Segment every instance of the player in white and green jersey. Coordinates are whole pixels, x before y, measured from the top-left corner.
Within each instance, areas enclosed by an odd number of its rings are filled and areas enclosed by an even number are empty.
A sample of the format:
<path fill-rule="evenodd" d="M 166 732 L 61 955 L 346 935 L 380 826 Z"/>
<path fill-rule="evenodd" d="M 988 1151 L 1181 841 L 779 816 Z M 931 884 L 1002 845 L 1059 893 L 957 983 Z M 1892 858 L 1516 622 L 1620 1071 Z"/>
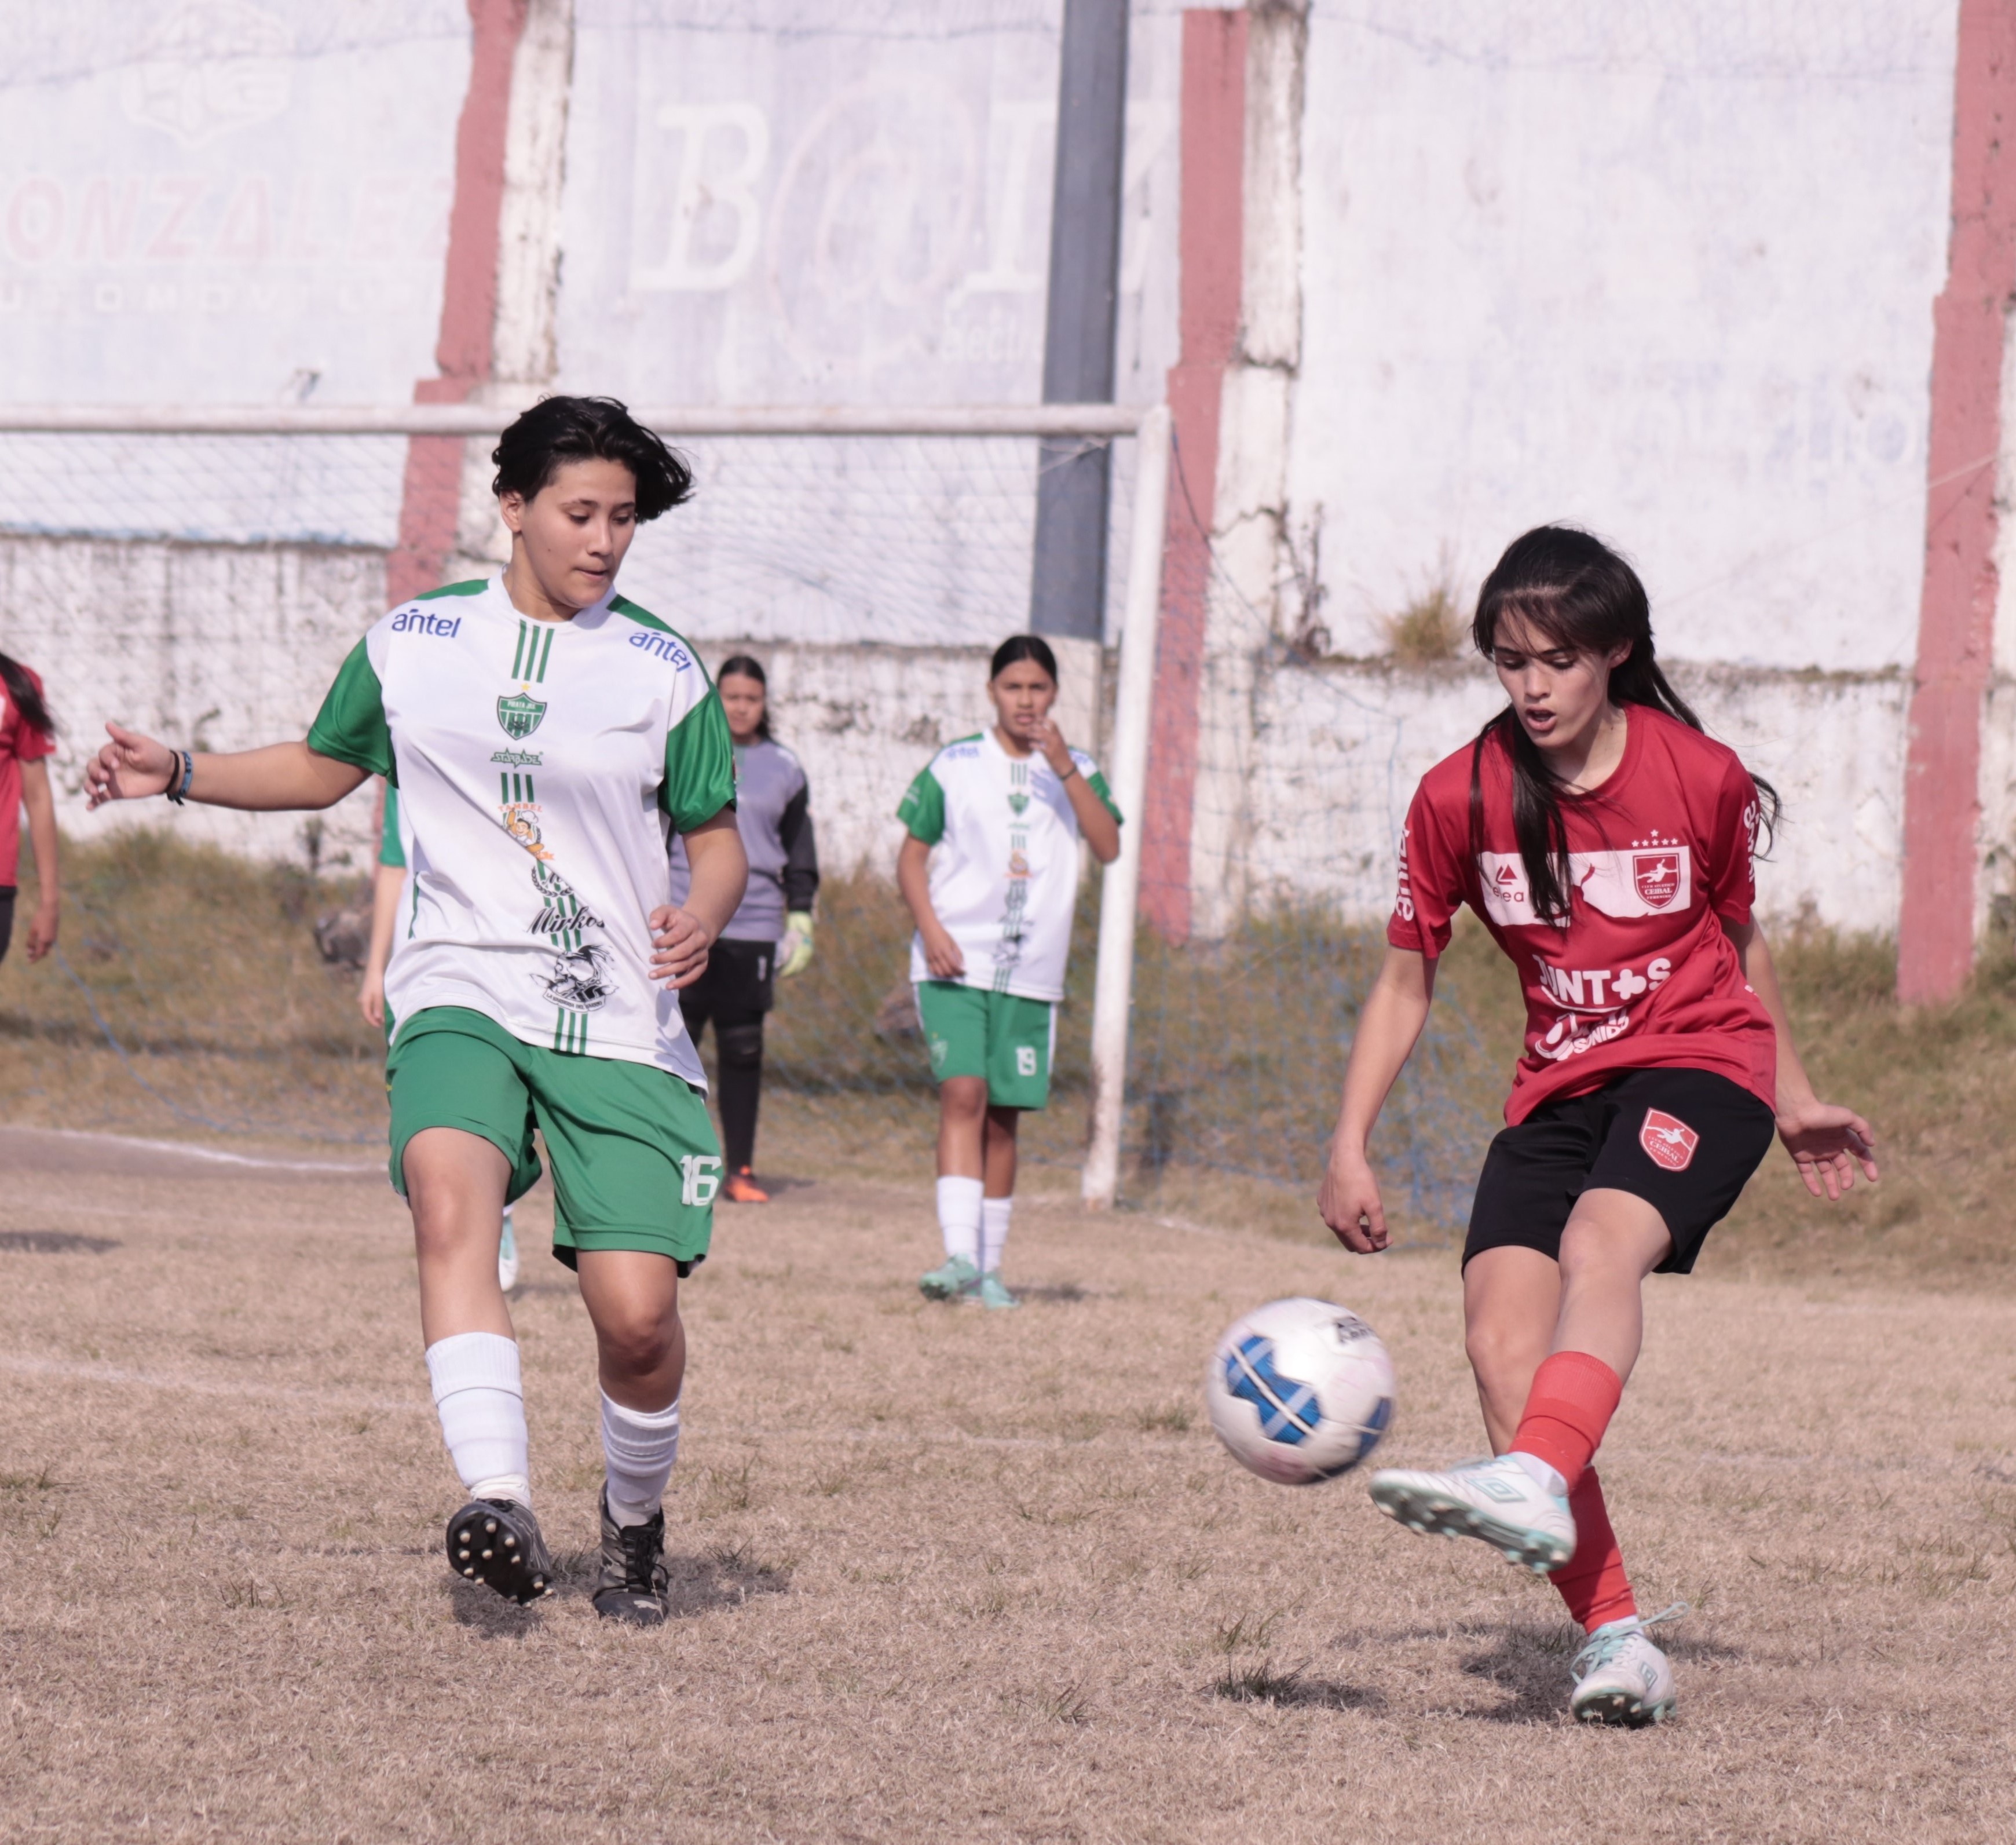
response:
<path fill-rule="evenodd" d="M 376 622 L 345 661 L 304 741 L 225 755 L 189 753 L 108 724 L 113 740 L 88 767 L 92 803 L 156 795 L 247 809 L 326 809 L 376 773 L 397 787 L 407 879 L 383 989 L 391 1022 L 391 1178 L 413 1212 L 427 1362 L 446 1442 L 468 1496 L 446 1533 L 451 1566 L 522 1603 L 548 1591 L 553 1566 L 532 1512 L 518 1352 L 497 1270 L 500 1213 L 539 1177 L 535 1128 L 553 1165 L 556 1256 L 574 1267 L 598 1339 L 606 1475 L 599 1613 L 653 1625 L 666 1616 L 661 1497 L 676 1454 L 685 1346 L 677 1284 L 706 1253 L 721 1162 L 675 990 L 696 979 L 743 892 L 747 866 L 736 823 L 732 743 L 716 695 L 693 650 L 660 621 L 615 593 L 614 579 L 636 527 L 689 497 L 687 467 L 610 399 L 553 398 L 517 419 L 495 451 L 500 513 L 513 537 L 510 564 L 494 579 L 455 584 L 403 603 Z M 693 878 L 683 903 L 671 904 L 666 852 L 674 832 L 683 837 Z"/>
<path fill-rule="evenodd" d="M 1055 656 L 1042 639 L 1023 634 L 1003 643 L 992 658 L 988 692 L 997 718 L 991 730 L 947 744 L 909 786 L 898 812 L 907 830 L 897 863 L 899 886 L 916 923 L 910 971 L 940 1097 L 937 1198 L 946 1260 L 920 1283 L 926 1296 L 1007 1308 L 1017 1304 L 999 1273 L 1012 1208 L 1020 1113 L 1046 1106 L 1076 897 L 1081 838 L 1103 864 L 1118 856 L 1121 816 L 1092 758 L 1071 747 L 1049 715 L 1058 691 Z"/>

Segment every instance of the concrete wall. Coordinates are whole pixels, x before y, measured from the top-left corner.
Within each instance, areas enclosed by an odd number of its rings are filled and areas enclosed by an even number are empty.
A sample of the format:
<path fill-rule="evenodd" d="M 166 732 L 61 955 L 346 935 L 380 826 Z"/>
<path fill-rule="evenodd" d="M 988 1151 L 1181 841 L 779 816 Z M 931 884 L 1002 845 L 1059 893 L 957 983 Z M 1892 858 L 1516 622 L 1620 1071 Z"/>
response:
<path fill-rule="evenodd" d="M 1492 691 L 1467 668 L 1406 673 L 1383 659 L 1385 619 L 1438 578 L 1467 595 L 1507 538 L 1540 517 L 1578 518 L 1622 543 L 1646 571 L 1661 640 L 1715 726 L 1787 794 L 1792 817 L 1765 886 L 1773 910 L 1885 929 L 1897 916 L 1905 710 L 1924 549 L 1930 308 L 1946 264 L 1956 0 L 1878 0 L 1851 13 L 1451 0 L 1276 0 L 1253 11 L 1244 136 L 1243 322 L 1225 382 L 1191 869 L 1202 928 L 1292 889 L 1370 917 L 1385 907 L 1393 833 L 1414 775 L 1475 728 Z M 1028 401 L 1037 395 L 1060 0 L 531 0 L 512 65 L 491 391 L 567 387 L 686 402 Z M 86 4 L 24 13 L 0 52 L 0 321 L 13 341 L 0 391 L 15 399 L 400 402 L 430 373 L 470 23 L 462 4 Z M 403 449 L 0 442 L 0 642 L 42 667 L 67 725 L 58 777 L 70 787 L 99 717 L 113 712 L 225 744 L 300 733 L 345 647 L 380 607 Z M 884 863 L 894 798 L 936 740 L 978 721 L 979 649 L 1020 622 L 1031 509 L 1025 452 L 700 444 L 702 499 L 643 535 L 625 586 L 717 657 L 746 640 L 772 660 L 782 728 L 812 765 L 833 861 Z M 1133 34 L 1121 318 L 1121 395 L 1157 400 L 1175 354 L 1181 6 L 1141 0 Z M 2016 888 L 2016 573 L 2007 560 L 1982 777 L 1982 903 Z M 498 553 L 481 445 L 470 445 L 459 546 L 469 568 Z M 176 823 L 257 851 L 298 852 L 299 821 L 185 814 Z M 334 851 L 364 850 L 362 802 L 331 820 Z"/>

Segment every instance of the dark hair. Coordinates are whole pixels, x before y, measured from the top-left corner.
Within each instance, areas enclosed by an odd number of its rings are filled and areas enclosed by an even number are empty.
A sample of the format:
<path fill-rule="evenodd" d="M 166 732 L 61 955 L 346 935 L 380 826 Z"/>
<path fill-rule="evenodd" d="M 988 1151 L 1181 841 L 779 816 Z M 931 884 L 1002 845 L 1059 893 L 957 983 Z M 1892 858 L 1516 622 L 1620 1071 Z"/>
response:
<path fill-rule="evenodd" d="M 1047 643 L 1039 636 L 1027 633 L 1012 636 L 999 646 L 992 657 L 989 679 L 995 679 L 1010 665 L 1026 659 L 1035 661 L 1049 677 L 1054 685 L 1060 683 L 1054 653 Z"/>
<path fill-rule="evenodd" d="M 745 654 L 736 654 L 724 661 L 715 674 L 716 683 L 730 676 L 750 678 L 765 688 L 766 694 L 762 715 L 756 728 L 758 736 L 765 741 L 772 741 L 767 696 L 767 676 L 761 663 L 753 657 Z"/>
<path fill-rule="evenodd" d="M 1647 592 L 1630 564 L 1589 532 L 1555 524 L 1529 530 L 1509 546 L 1481 588 L 1471 634 L 1478 652 L 1491 658 L 1501 622 L 1511 616 L 1564 650 L 1604 654 L 1628 642 L 1631 652 L 1611 673 L 1607 694 L 1613 704 L 1650 706 L 1701 732 L 1701 719 L 1672 688 L 1656 661 Z M 1564 802 L 1600 798 L 1600 789 L 1586 797 L 1566 794 L 1557 776 L 1509 705 L 1485 725 L 1472 745 L 1468 832 L 1473 864 L 1485 846 L 1481 766 L 1485 745 L 1495 735 L 1503 745 L 1511 770 L 1514 828 L 1538 921 L 1565 921 L 1571 881 Z M 1759 798 L 1759 834 L 1767 847 L 1781 804 L 1770 784 L 1753 777 Z"/>
<path fill-rule="evenodd" d="M 27 726 L 47 737 L 53 737 L 56 726 L 44 697 L 26 669 L 11 657 L 0 653 L 0 683 L 4 683 L 7 695 Z"/>
<path fill-rule="evenodd" d="M 555 396 L 545 398 L 519 416 L 504 431 L 491 457 L 497 469 L 491 490 L 498 497 L 514 492 L 529 501 L 551 482 L 559 467 L 570 462 L 598 459 L 614 461 L 630 469 L 636 485 L 636 517 L 647 522 L 691 497 L 693 475 L 686 461 L 631 416 L 625 404 L 610 398 Z"/>

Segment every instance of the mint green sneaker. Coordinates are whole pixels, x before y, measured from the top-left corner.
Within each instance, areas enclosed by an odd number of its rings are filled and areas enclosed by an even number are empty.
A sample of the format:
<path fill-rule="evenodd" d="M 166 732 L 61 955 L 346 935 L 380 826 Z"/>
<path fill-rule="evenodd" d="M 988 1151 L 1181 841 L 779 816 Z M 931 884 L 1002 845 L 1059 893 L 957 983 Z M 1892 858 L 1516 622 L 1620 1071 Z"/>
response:
<path fill-rule="evenodd" d="M 1499 1550 L 1507 1559 L 1543 1576 L 1560 1568 L 1572 1558 L 1577 1541 L 1575 1524 L 1565 1497 L 1553 1494 L 1535 1482 L 1516 1459 L 1507 1456 L 1466 1462 L 1443 1473 L 1383 1468 L 1372 1477 L 1370 1494 L 1381 1511 L 1413 1530 L 1452 1537 L 1475 1537 Z"/>
<path fill-rule="evenodd" d="M 963 1255 L 950 1256 L 942 1266 L 920 1277 L 920 1290 L 927 1299 L 945 1301 L 957 1300 L 971 1293 L 981 1279 L 977 1267 Z"/>
<path fill-rule="evenodd" d="M 981 1276 L 970 1297 L 987 1309 L 998 1310 L 1019 1308 L 1020 1302 L 1005 1286 L 998 1271 L 993 1271 Z"/>
<path fill-rule="evenodd" d="M 1636 1728 L 1661 1723 L 1672 1715 L 1676 1702 L 1673 1676 L 1665 1653 L 1647 1636 L 1649 1627 L 1683 1617 L 1689 1608 L 1683 1601 L 1643 1620 L 1635 1616 L 1607 1623 L 1594 1631 L 1575 1658 L 1571 1668 L 1575 1684 L 1570 1708 L 1578 1721 Z"/>

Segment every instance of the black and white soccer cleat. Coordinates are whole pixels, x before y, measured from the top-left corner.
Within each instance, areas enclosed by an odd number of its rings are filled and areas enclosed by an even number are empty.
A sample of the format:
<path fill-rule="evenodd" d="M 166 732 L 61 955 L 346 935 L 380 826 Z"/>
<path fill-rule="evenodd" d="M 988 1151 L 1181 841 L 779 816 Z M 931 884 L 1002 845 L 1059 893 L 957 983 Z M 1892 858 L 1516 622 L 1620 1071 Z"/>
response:
<path fill-rule="evenodd" d="M 473 1500 L 455 1515 L 446 1528 L 446 1550 L 450 1565 L 460 1577 L 481 1582 L 513 1602 L 524 1605 L 551 1592 L 554 1574 L 551 1558 L 531 1508 L 510 1499 Z"/>
<path fill-rule="evenodd" d="M 618 1526 L 613 1519 L 605 1492 L 601 1504 L 600 1576 L 592 1599 L 598 1616 L 636 1625 L 655 1627 L 664 1623 L 668 1614 L 668 1573 L 663 1561 L 664 1522 L 662 1510 L 642 1526 Z"/>

